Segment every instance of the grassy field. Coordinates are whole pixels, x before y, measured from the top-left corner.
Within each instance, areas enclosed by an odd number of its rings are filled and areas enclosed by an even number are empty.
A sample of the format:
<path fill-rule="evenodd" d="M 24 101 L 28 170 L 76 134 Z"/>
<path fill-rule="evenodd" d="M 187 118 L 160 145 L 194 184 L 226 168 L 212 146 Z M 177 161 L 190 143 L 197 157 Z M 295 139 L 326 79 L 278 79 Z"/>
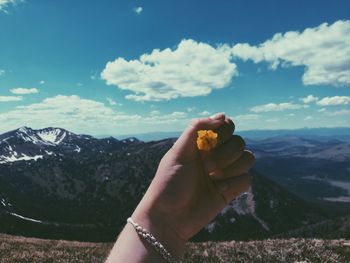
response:
<path fill-rule="evenodd" d="M 184 258 L 183 262 L 208 262 L 212 263 L 231 262 L 302 262 L 337 262 L 341 263 L 350 262 L 350 240 L 330 240 L 308 239 L 288 239 L 286 240 L 272 240 L 241 242 L 221 242 L 189 243 Z M 62 262 L 89 262 L 96 263 L 103 262 L 107 255 L 113 244 L 109 243 L 93 243 L 69 241 L 57 240 L 48 240 L 0 234 L 0 263 L 12 263 L 33 262 L 37 263 Z"/>

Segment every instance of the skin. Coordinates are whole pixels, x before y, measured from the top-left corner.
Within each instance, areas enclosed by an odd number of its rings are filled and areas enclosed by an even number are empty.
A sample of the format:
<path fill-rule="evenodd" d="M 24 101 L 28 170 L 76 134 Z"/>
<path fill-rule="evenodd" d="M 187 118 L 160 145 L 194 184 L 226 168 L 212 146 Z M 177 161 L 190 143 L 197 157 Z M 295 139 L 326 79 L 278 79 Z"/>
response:
<path fill-rule="evenodd" d="M 255 161 L 254 155 L 250 151 L 244 150 L 245 144 L 241 136 L 233 135 L 234 127 L 233 122 L 223 114 L 218 114 L 212 117 L 194 120 L 162 159 L 154 178 L 143 198 L 132 215 L 132 219 L 155 236 L 173 256 L 180 260 L 183 254 L 186 242 L 206 225 L 233 199 L 249 189 L 251 179 L 247 173 Z M 113 262 L 165 262 L 162 258 L 158 255 L 150 245 L 139 237 L 131 225 L 127 224 L 119 236 L 107 260 L 108 263 Z M 196 144 L 197 130 L 213 130 L 218 133 L 218 143 L 215 149 L 208 152 L 199 151 Z"/>

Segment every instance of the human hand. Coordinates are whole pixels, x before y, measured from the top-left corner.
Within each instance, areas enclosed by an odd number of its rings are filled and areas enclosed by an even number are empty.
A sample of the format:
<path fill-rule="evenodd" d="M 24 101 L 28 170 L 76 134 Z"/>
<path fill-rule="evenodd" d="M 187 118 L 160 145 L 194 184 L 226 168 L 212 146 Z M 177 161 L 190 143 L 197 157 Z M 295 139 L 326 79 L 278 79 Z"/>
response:
<path fill-rule="evenodd" d="M 233 135 L 234 123 L 222 113 L 213 117 L 195 120 L 184 132 L 169 151 L 165 154 L 160 163 L 155 177 L 145 195 L 132 216 L 135 221 L 146 228 L 173 251 L 177 256 L 181 256 L 185 242 L 205 226 L 233 199 L 249 189 L 250 179 L 247 172 L 254 163 L 254 157 L 251 152 L 244 150 L 245 144 L 241 136 Z M 196 142 L 198 130 L 210 130 L 218 132 L 218 145 L 209 152 L 198 151 Z"/>

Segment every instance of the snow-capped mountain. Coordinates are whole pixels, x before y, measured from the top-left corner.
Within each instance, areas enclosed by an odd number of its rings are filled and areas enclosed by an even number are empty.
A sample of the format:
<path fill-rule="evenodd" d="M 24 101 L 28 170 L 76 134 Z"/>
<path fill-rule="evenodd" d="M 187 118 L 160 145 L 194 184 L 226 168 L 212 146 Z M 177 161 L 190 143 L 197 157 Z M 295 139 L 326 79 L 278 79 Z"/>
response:
<path fill-rule="evenodd" d="M 9 162 L 35 160 L 41 159 L 45 156 L 54 154 L 52 148 L 62 143 L 66 136 L 72 134 L 64 129 L 56 128 L 49 128 L 37 130 L 32 129 L 24 126 L 16 130 L 0 135 L 0 164 Z"/>
<path fill-rule="evenodd" d="M 85 150 L 91 152 L 107 151 L 111 149 L 119 148 L 124 145 L 138 141 L 134 138 L 129 138 L 119 142 L 116 138 L 97 139 L 88 135 L 78 135 L 61 128 L 56 128 L 50 127 L 36 130 L 24 126 L 20 128 L 0 135 L 0 164 L 9 163 L 20 161 L 35 161 L 53 156 L 61 156 L 67 154 L 73 155 Z"/>

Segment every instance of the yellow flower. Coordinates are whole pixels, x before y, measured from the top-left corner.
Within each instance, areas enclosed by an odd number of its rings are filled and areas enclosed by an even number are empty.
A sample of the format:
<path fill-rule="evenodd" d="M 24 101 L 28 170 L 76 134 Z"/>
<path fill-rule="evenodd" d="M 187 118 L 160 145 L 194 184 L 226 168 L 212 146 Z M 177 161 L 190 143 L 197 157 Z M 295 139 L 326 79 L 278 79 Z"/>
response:
<path fill-rule="evenodd" d="M 208 151 L 209 151 L 215 147 L 217 143 L 218 134 L 214 132 L 211 130 L 200 130 L 196 133 L 198 134 L 197 141 L 197 146 L 199 150 Z"/>

